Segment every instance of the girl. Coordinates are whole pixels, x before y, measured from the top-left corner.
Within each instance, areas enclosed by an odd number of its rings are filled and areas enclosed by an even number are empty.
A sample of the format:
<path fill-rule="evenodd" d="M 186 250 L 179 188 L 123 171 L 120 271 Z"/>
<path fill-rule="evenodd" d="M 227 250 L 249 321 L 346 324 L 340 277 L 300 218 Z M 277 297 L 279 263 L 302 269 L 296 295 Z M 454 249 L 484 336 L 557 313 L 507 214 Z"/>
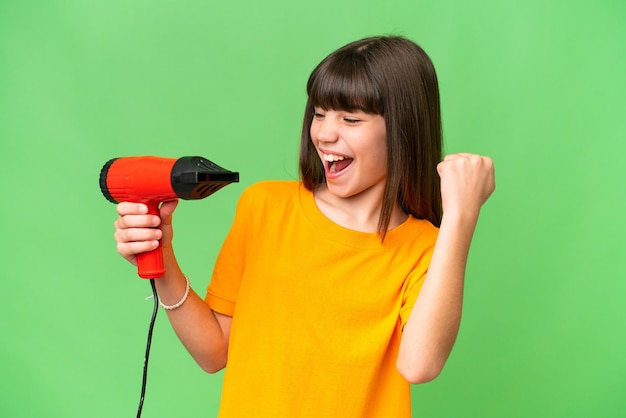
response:
<path fill-rule="evenodd" d="M 119 203 L 115 237 L 120 255 L 136 264 L 136 254 L 153 249 L 161 242 L 167 274 L 155 283 L 176 334 L 200 366 L 210 374 L 226 367 L 220 410 L 221 417 L 411 417 L 410 383 L 426 383 L 439 375 L 451 351 L 459 328 L 466 260 L 481 206 L 494 190 L 494 171 L 490 158 L 469 154 L 450 155 L 441 161 L 442 140 L 437 79 L 431 61 L 421 48 L 403 37 L 373 37 L 351 43 L 330 54 L 313 71 L 306 86 L 308 94 L 300 148 L 300 181 L 264 181 L 246 189 L 240 199 L 233 224 L 221 250 L 204 300 L 189 288 L 189 281 L 178 266 L 172 246 L 172 215 L 178 202 L 164 202 L 159 217 L 148 215 L 144 204 Z"/>

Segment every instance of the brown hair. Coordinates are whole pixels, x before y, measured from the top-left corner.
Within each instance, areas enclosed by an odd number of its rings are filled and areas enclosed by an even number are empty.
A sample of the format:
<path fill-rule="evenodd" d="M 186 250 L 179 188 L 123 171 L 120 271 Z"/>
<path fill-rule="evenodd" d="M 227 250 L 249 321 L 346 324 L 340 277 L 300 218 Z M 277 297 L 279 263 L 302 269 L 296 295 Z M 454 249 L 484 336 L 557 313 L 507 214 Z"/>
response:
<path fill-rule="evenodd" d="M 368 37 L 348 44 L 327 56 L 312 72 L 307 83 L 308 99 L 306 105 L 300 147 L 300 177 L 305 187 L 311 191 L 325 182 L 324 169 L 311 141 L 310 128 L 315 108 L 352 111 L 359 110 L 369 113 L 382 115 L 385 119 L 387 139 L 387 177 L 378 229 L 383 240 L 389 225 L 393 207 L 397 203 L 404 212 L 439 226 L 442 214 L 439 177 L 436 168 L 442 157 L 442 139 L 439 92 L 437 78 L 433 64 L 425 52 L 417 45 L 408 39 L 397 36 Z"/>

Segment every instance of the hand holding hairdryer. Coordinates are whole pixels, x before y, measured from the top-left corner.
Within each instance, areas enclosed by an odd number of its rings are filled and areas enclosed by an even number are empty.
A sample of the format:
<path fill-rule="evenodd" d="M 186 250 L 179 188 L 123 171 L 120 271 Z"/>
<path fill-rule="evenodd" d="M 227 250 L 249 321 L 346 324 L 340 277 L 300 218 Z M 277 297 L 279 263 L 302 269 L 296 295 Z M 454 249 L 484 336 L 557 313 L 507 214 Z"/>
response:
<path fill-rule="evenodd" d="M 159 206 L 161 202 L 178 198 L 186 200 L 193 200 L 202 199 L 209 196 L 228 184 L 239 181 L 239 173 L 227 170 L 202 157 L 182 157 L 178 159 L 148 156 L 115 158 L 110 160 L 103 166 L 100 175 L 100 188 L 105 198 L 114 203 L 128 202 L 143 203 L 148 207 L 148 213 L 159 217 Z M 154 250 L 137 255 L 138 276 L 151 279 L 162 277 L 165 272 L 161 245 Z"/>

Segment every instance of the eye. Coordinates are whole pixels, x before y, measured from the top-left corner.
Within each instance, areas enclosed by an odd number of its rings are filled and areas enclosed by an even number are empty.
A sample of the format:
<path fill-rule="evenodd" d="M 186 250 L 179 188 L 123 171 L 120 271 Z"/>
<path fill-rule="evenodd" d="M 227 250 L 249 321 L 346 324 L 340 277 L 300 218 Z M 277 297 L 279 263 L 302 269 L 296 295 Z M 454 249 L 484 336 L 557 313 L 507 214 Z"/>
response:
<path fill-rule="evenodd" d="M 353 118 L 349 117 L 345 117 L 344 120 L 346 123 L 351 124 L 356 124 L 361 121 L 360 120 L 360 119 Z"/>
<path fill-rule="evenodd" d="M 314 107 L 313 108 L 313 119 L 323 119 L 325 116 L 324 109 L 316 106 Z"/>

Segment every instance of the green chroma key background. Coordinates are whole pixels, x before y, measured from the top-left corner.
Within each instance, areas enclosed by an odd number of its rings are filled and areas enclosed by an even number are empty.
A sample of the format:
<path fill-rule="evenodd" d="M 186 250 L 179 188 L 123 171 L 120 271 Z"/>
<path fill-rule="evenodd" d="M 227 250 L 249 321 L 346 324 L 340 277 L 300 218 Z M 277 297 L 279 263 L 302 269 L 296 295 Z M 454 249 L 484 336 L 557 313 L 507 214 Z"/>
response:
<path fill-rule="evenodd" d="M 433 383 L 412 388 L 415 417 L 626 417 L 626 163 L 626 49 L 626 3 L 620 0 L 578 1 L 553 0 L 497 1 L 266 1 L 4 0 L 0 2 L 0 134 L 2 265 L 0 372 L 0 417 L 121 417 L 136 414 L 148 321 L 152 307 L 150 288 L 116 252 L 112 235 L 116 209 L 101 196 L 97 181 L 101 166 L 111 157 L 138 155 L 178 156 L 200 155 L 241 174 L 241 180 L 206 200 L 180 203 L 175 220 L 177 254 L 195 289 L 203 296 L 217 252 L 231 222 L 236 201 L 245 186 L 263 179 L 297 179 L 297 150 L 308 74 L 325 55 L 349 41 L 375 34 L 402 34 L 416 41 L 431 55 L 440 76 L 446 152 L 469 151 L 493 156 L 497 172 L 497 191 L 484 208 L 468 265 L 464 318 L 458 342 L 442 375 Z M 216 416 L 222 374 L 205 375 L 186 353 L 161 312 L 156 327 L 143 417 Z"/>

